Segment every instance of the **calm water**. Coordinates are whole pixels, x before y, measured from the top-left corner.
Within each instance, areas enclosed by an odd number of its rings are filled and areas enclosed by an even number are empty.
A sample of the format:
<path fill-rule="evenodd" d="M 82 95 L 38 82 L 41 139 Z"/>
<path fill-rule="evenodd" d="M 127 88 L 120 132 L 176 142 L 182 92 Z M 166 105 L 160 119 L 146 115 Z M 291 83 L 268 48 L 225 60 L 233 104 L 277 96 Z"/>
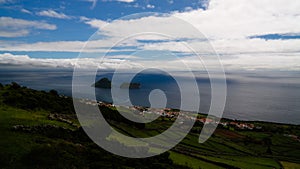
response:
<path fill-rule="evenodd" d="M 286 123 L 300 124 L 300 72 L 240 72 L 238 73 L 227 73 L 227 96 L 226 105 L 223 116 L 228 118 L 246 120 L 253 120 L 268 121 Z M 55 89 L 64 94 L 71 96 L 72 92 L 71 84 L 72 84 L 72 70 L 57 70 L 53 71 L 47 70 L 15 70 L 0 69 L 0 83 L 5 84 L 15 81 L 25 86 L 40 90 L 46 90 Z M 141 89 L 130 90 L 130 99 L 133 104 L 140 105 L 149 106 L 149 94 L 154 89 L 158 89 L 163 90 L 167 98 L 167 107 L 179 108 L 180 104 L 180 94 L 178 86 L 174 78 L 165 74 L 141 73 L 136 76 L 132 81 L 141 83 Z M 201 105 L 200 112 L 208 112 L 210 104 L 210 85 L 209 80 L 205 74 L 196 72 L 197 76 L 197 82 L 200 93 Z M 111 94 L 109 89 L 95 89 L 97 100 L 112 101 Z M 97 75 L 96 80 L 105 77 L 111 78 L 113 74 L 110 72 L 102 72 Z M 191 88 L 191 79 L 188 77 L 179 77 L 184 79 L 184 85 L 187 89 Z M 84 98 L 90 98 L 89 94 L 82 92 L 81 95 Z M 192 90 L 188 90 L 188 96 L 196 93 Z M 85 84 L 84 82 L 81 84 L 89 88 L 91 84 Z M 125 92 L 117 87 L 120 92 Z"/>

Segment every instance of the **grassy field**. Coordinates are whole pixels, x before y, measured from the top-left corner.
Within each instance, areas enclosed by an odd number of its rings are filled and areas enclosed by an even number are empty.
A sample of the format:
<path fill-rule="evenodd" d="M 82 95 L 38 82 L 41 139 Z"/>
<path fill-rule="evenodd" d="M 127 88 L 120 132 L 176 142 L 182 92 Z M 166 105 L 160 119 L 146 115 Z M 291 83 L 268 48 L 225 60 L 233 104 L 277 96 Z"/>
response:
<path fill-rule="evenodd" d="M 280 162 L 285 169 L 299 169 L 300 168 L 300 164 L 290 162 L 282 161 Z"/>
<path fill-rule="evenodd" d="M 1 160 L 2 165 L 9 163 L 12 164 L 24 154 L 29 152 L 32 148 L 38 145 L 37 140 L 42 140 L 48 142 L 54 141 L 51 139 L 38 135 L 19 132 L 12 132 L 12 126 L 18 125 L 22 124 L 23 125 L 33 126 L 43 124 L 48 124 L 61 126 L 66 127 L 67 125 L 63 123 L 51 120 L 47 120 L 48 113 L 41 111 L 37 112 L 33 112 L 15 108 L 3 105 L 0 105 L 0 144 Z"/>
<path fill-rule="evenodd" d="M 171 152 L 170 157 L 174 162 L 181 165 L 185 165 L 192 168 L 214 168 L 218 169 L 218 168 L 222 169 L 223 167 L 218 166 L 208 162 L 205 162 L 196 158 L 184 155 L 179 153 L 173 152 Z"/>
<path fill-rule="evenodd" d="M 263 145 L 251 143 L 246 146 L 241 140 L 235 141 L 231 138 L 233 134 L 238 138 L 243 135 L 252 137 L 258 140 L 268 137 L 270 137 L 270 135 L 266 133 L 246 132 L 242 131 L 242 132 L 231 131 L 230 137 L 224 136 L 224 132 L 229 135 L 228 131 L 222 131 L 225 129 L 218 129 L 217 133 L 223 133 L 223 135 L 216 134 L 203 144 L 198 144 L 198 134 L 191 133 L 178 145 L 170 151 L 170 158 L 175 164 L 184 165 L 193 168 L 226 168 L 226 165 L 241 168 L 281 168 L 282 166 L 285 168 L 298 168 L 300 165 L 297 163 L 299 158 L 299 143 L 290 138 L 275 134 L 271 135 L 273 155 L 267 154 L 265 153 L 267 148 Z M 34 126 L 44 124 L 59 126 L 73 130 L 74 130 L 74 127 L 62 122 L 47 119 L 48 112 L 42 111 L 28 111 L 4 105 L 0 105 L 0 129 L 1 133 L 0 138 L 1 142 L 0 143 L 1 158 L 15 159 L 16 160 L 21 158 L 22 154 L 26 154 L 34 147 L 41 144 L 36 142 L 37 140 L 49 143 L 58 142 L 63 140 L 48 138 L 40 135 L 18 132 L 14 132 L 10 129 L 15 125 L 19 125 Z M 134 128 L 126 124 L 119 123 L 117 127 L 135 136 L 141 136 L 145 137 L 149 135 L 154 135 L 159 133 L 162 129 L 159 128 L 150 130 L 142 130 Z M 109 139 L 113 139 L 128 143 L 124 138 L 118 138 L 113 135 L 110 135 Z M 149 151 L 155 151 L 154 147 Z M 6 162 L 12 163 L 15 161 L 7 161 Z M 163 121 L 162 124 L 167 122 Z"/>
<path fill-rule="evenodd" d="M 202 144 L 198 143 L 199 133 L 191 133 L 185 137 L 185 139 L 178 145 L 172 149 L 170 157 L 175 163 L 187 165 L 192 168 L 211 168 L 211 166 L 222 168 L 226 168 L 231 167 L 252 169 L 253 168 L 281 168 L 285 165 L 279 161 L 293 161 L 295 164 L 299 163 L 300 155 L 299 149 L 300 145 L 299 141 L 292 138 L 288 137 L 281 133 L 272 133 L 268 131 L 231 131 L 226 129 L 218 128 L 210 139 L 206 142 Z M 155 128 L 152 124 L 151 126 L 151 130 L 148 129 L 140 130 L 131 127 L 125 124 L 120 123 L 115 127 L 120 128 L 131 136 L 142 137 L 156 133 L 161 133 L 164 129 L 160 127 Z M 162 120 L 155 123 L 162 125 L 165 123 L 170 123 L 170 121 Z M 289 126 L 284 124 L 274 124 L 283 127 Z M 292 132 L 296 132 L 294 126 L 292 126 L 293 130 Z M 266 125 L 273 125 L 271 122 Z M 265 123 L 260 122 L 260 124 L 265 125 Z"/>

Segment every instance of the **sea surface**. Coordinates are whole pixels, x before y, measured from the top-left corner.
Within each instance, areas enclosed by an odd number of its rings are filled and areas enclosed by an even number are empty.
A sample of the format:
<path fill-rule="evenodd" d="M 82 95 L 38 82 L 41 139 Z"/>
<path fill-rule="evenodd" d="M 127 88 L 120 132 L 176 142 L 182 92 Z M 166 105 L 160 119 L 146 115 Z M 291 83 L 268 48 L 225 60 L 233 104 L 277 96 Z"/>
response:
<path fill-rule="evenodd" d="M 253 120 L 295 124 L 300 124 L 300 72 L 250 71 L 243 72 L 234 72 L 226 73 L 227 83 L 227 90 L 226 105 L 224 111 L 223 117 L 242 120 Z M 197 95 L 192 86 L 192 82 L 196 79 L 200 95 L 200 111 L 204 113 L 209 111 L 211 100 L 211 94 L 210 81 L 206 73 L 200 72 L 193 72 L 197 78 L 181 76 L 180 71 L 176 77 L 160 72 L 143 72 L 134 76 L 131 82 L 137 82 L 141 84 L 141 88 L 129 90 L 129 97 L 132 104 L 144 106 L 150 106 L 149 96 L 151 92 L 156 89 L 160 89 L 165 94 L 167 107 L 175 108 L 179 108 L 181 103 L 181 93 L 178 85 L 175 80 L 180 78 L 183 83 L 179 85 L 186 89 L 186 95 L 190 95 L 191 100 Z M 72 96 L 72 79 L 73 71 L 62 69 L 4 69 L 0 68 L 0 83 L 7 84 L 13 81 L 28 87 L 39 90 L 46 90 L 54 89 L 65 95 Z M 83 80 L 82 84 L 75 84 L 84 86 L 95 91 L 97 100 L 112 102 L 111 89 L 100 89 L 91 87 L 92 84 L 86 84 Z M 98 80 L 104 77 L 111 79 L 115 74 L 111 71 L 102 71 L 97 73 L 95 80 Z M 126 91 L 113 84 L 114 89 L 122 95 Z M 85 98 L 93 98 L 87 93 L 81 90 L 80 97 Z M 122 98 L 118 98 L 118 103 L 121 103 Z M 184 103 L 193 103 L 193 100 Z M 124 77 L 129 74 L 124 73 Z"/>

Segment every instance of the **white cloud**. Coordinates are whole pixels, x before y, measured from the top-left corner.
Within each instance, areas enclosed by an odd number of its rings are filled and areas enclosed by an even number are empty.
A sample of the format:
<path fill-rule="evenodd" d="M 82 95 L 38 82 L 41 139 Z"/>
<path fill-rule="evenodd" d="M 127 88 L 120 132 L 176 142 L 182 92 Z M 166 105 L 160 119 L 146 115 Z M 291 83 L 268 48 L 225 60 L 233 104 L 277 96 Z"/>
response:
<path fill-rule="evenodd" d="M 84 0 L 87 2 L 92 2 L 92 8 L 91 6 L 92 10 L 96 5 L 98 0 Z"/>
<path fill-rule="evenodd" d="M 222 56 L 221 59 L 223 66 L 224 64 L 225 70 L 243 69 L 244 70 L 259 70 L 257 69 L 264 70 L 268 69 L 271 70 L 294 71 L 299 71 L 300 69 L 300 56 L 299 58 L 300 53 L 276 53 L 272 54 L 268 53 L 264 54 L 263 53 L 259 54 L 242 54 L 238 55 L 235 57 L 222 59 Z"/>
<path fill-rule="evenodd" d="M 161 33 L 162 32 L 175 38 L 197 38 L 194 33 L 195 32 L 190 32 L 183 27 L 183 22 L 178 19 L 174 17 L 151 16 L 147 16 L 149 17 L 143 17 L 138 19 L 120 20 L 116 20 L 104 26 L 103 22 L 105 21 L 95 19 L 91 20 L 95 23 L 97 23 L 97 21 L 102 24 L 100 24 L 99 25 L 95 24 L 91 24 L 91 22 L 84 22 L 86 23 L 92 26 L 92 27 L 101 28 L 100 34 L 101 33 L 107 36 L 121 38 L 128 35 L 143 32 L 157 32 Z"/>
<path fill-rule="evenodd" d="M 46 10 L 35 13 L 40 16 L 44 16 L 49 17 L 61 19 L 71 19 L 71 17 L 66 15 L 63 13 L 59 13 L 53 10 L 49 9 L 50 10 Z"/>
<path fill-rule="evenodd" d="M 131 67 L 133 68 L 139 66 L 135 64 L 125 61 L 121 59 L 117 59 L 111 58 L 113 59 L 106 58 L 108 59 L 95 58 L 65 59 L 50 59 L 32 58 L 27 55 L 14 55 L 10 53 L 2 53 L 4 54 L 0 54 L 0 64 L 19 65 L 26 67 L 37 67 L 68 68 L 74 68 L 74 67 L 87 69 L 95 67 L 101 69 L 108 69 L 123 68 L 121 67 L 127 68 L 127 69 Z M 123 63 L 126 62 L 126 64 Z"/>
<path fill-rule="evenodd" d="M 15 37 L 20 37 L 25 36 L 29 34 L 29 30 L 25 30 L 11 31 L 7 31 L 3 30 L 5 31 L 0 30 L 0 37 L 4 37 L 8 38 Z"/>
<path fill-rule="evenodd" d="M 210 5 L 207 10 L 200 9 L 182 13 L 174 12 L 172 15 L 187 21 L 197 28 L 207 36 L 212 39 L 227 39 L 244 38 L 252 35 L 272 33 L 283 33 L 300 32 L 300 11 L 298 10 L 300 7 L 300 2 L 291 0 L 286 1 L 282 0 L 272 1 L 274 0 L 266 0 L 262 5 L 260 0 L 249 1 L 245 0 L 238 1 L 232 0 L 211 0 Z M 168 21 L 168 18 L 158 17 L 143 17 L 143 18 L 124 21 L 112 22 L 117 26 L 124 26 L 126 27 L 125 31 L 130 30 L 134 33 L 138 28 L 139 30 L 150 28 L 152 29 L 156 26 L 167 28 L 171 31 L 177 25 L 170 25 L 170 23 L 162 23 Z M 110 31 L 111 34 L 115 33 L 123 29 L 112 31 Z"/>
<path fill-rule="evenodd" d="M 146 4 L 148 5 L 146 7 L 151 9 L 155 8 L 155 6 L 150 4 Z"/>
<path fill-rule="evenodd" d="M 37 29 L 50 30 L 54 30 L 56 29 L 56 25 L 46 23 L 42 21 L 31 21 L 27 20 L 19 19 L 8 17 L 0 17 L 0 37 L 16 37 L 25 36 L 29 34 L 31 29 Z"/>
<path fill-rule="evenodd" d="M 184 11 L 192 11 L 194 9 L 191 7 L 186 7 L 185 6 Z"/>
<path fill-rule="evenodd" d="M 54 59 L 32 58 L 27 55 L 14 55 L 10 53 L 4 53 L 0 55 L 0 64 L 13 65 L 19 65 L 25 67 L 36 67 L 69 68 L 73 68 L 76 66 L 77 68 L 88 69 L 94 68 L 103 69 L 125 69 L 130 70 L 130 69 L 153 68 L 178 71 L 185 70 L 205 70 L 203 65 L 199 58 L 193 57 L 188 57 L 177 59 L 171 60 L 162 64 L 162 61 L 156 60 L 147 60 L 139 59 L 135 56 L 127 55 L 111 56 L 103 58 L 83 58 L 75 59 L 77 58 L 65 59 Z M 220 60 L 224 66 L 226 70 L 263 70 L 267 69 L 272 70 L 300 71 L 300 62 L 299 53 L 295 54 L 272 55 L 249 55 L 245 54 L 232 57 Z M 215 66 L 215 60 L 207 60 L 206 64 L 210 66 Z"/>
<path fill-rule="evenodd" d="M 210 41 L 210 42 L 218 54 L 237 54 L 250 53 L 254 54 L 261 53 L 268 53 L 271 55 L 275 53 L 292 53 L 300 51 L 297 47 L 300 43 L 300 39 L 286 40 L 274 40 L 268 41 L 261 39 L 239 39 L 227 40 L 222 39 L 216 40 Z M 145 44 L 142 49 L 153 50 L 168 50 L 176 52 L 190 52 L 189 48 L 183 46 L 178 42 L 167 42 L 153 43 Z M 202 42 L 189 40 L 185 42 L 190 46 L 194 46 L 199 53 L 203 53 L 211 51 L 211 49 L 207 49 L 201 46 L 207 46 L 207 42 Z"/>
<path fill-rule="evenodd" d="M 135 59 L 139 59 L 139 57 L 131 55 L 116 55 L 112 56 L 108 56 L 108 58 L 113 59 L 120 59 L 124 60 Z"/>
<path fill-rule="evenodd" d="M 255 35 L 296 33 L 300 33 L 300 1 L 290 0 L 267 0 L 263 1 L 259 0 L 211 0 L 207 10 L 200 9 L 182 12 L 174 12 L 168 15 L 162 16 L 157 15 L 125 20 L 117 20 L 109 23 L 102 20 L 80 17 L 81 21 L 95 28 L 101 28 L 99 33 L 105 36 L 105 39 L 95 41 L 87 46 L 87 51 L 91 51 L 103 52 L 105 48 L 111 47 L 113 43 L 123 39 L 128 35 L 134 34 L 140 32 L 162 32 L 177 39 L 184 38 L 187 44 L 193 46 L 200 46 L 196 51 L 206 57 L 212 50 L 206 50 L 207 43 L 194 32 L 191 26 L 183 26 L 182 22 L 178 21 L 174 17 L 180 18 L 188 22 L 206 36 L 216 51 L 221 54 L 221 59 L 226 69 L 259 69 L 263 68 L 272 69 L 285 69 L 294 70 L 299 69 L 299 53 L 300 39 L 271 40 L 253 39 L 247 37 Z M 79 41 L 61 41 L 59 42 L 43 42 L 31 44 L 21 44 L 17 45 L 9 44 L 0 44 L 0 50 L 10 51 L 80 51 L 80 48 L 86 43 Z M 132 39 L 123 45 L 135 46 L 140 49 L 151 50 L 167 50 L 175 52 L 190 52 L 177 41 L 164 41 L 149 43 L 142 43 L 136 40 L 165 40 L 166 38 L 162 36 L 158 37 L 153 35 L 147 34 Z M 88 1 L 96 3 L 96 0 L 86 0 Z M 196 61 L 190 58 L 186 61 Z M 125 2 L 133 2 L 133 0 L 129 0 Z"/>
<path fill-rule="evenodd" d="M 98 28 L 100 28 L 109 23 L 102 20 L 96 19 L 92 19 L 84 17 L 80 17 L 80 20 L 89 25 L 92 27 L 100 29 Z"/>
<path fill-rule="evenodd" d="M 116 38 L 123 38 L 127 35 L 139 32 L 163 32 L 176 38 L 191 38 L 186 41 L 189 45 L 195 46 L 205 44 L 205 42 L 194 40 L 195 34 L 180 25 L 176 20 L 172 20 L 172 16 L 180 18 L 188 22 L 196 28 L 206 36 L 207 36 L 216 51 L 225 57 L 232 58 L 232 56 L 238 58 L 235 62 L 237 67 L 270 68 L 272 67 L 277 68 L 285 67 L 287 69 L 292 69 L 298 65 L 291 61 L 295 59 L 294 55 L 299 55 L 300 39 L 279 39 L 275 40 L 253 39 L 247 38 L 253 35 L 299 33 L 300 31 L 300 2 L 291 0 L 286 1 L 282 0 L 267 0 L 263 2 L 259 0 L 251 0 L 253 1 L 243 0 L 238 1 L 232 0 L 211 0 L 207 10 L 200 9 L 182 13 L 176 12 L 172 13 L 169 17 L 153 16 L 127 20 L 121 20 L 110 23 L 107 27 L 100 25 L 104 34 Z M 181 52 L 187 52 L 187 49 L 181 46 L 179 42 L 171 42 L 149 43 L 142 45 L 137 43 L 136 45 L 144 49 L 155 50 L 167 50 Z M 208 52 L 203 48 L 199 48 L 198 52 Z M 285 63 L 284 67 L 280 64 L 280 60 Z M 274 57 L 274 63 L 269 59 Z M 255 60 L 259 66 L 254 66 Z M 98 26 L 95 24 L 89 24 L 94 27 Z M 231 69 L 235 64 L 230 65 Z M 286 63 L 290 63 L 290 68 Z M 261 64 L 267 62 L 269 64 Z M 251 61 L 251 55 L 253 58 Z"/>
<path fill-rule="evenodd" d="M 135 0 L 116 0 L 116 1 L 130 3 L 135 2 Z"/>
<path fill-rule="evenodd" d="M 137 1 L 135 0 L 101 0 L 104 2 L 114 2 L 114 1 L 127 3 L 131 3 Z M 90 0 L 88 0 L 88 1 L 89 1 Z M 92 1 L 93 0 L 91 0 L 91 1 Z"/>
<path fill-rule="evenodd" d="M 199 34 L 192 29 L 189 29 L 193 26 L 182 27 L 182 20 L 181 22 L 171 17 L 165 17 L 152 16 L 148 17 L 144 17 L 139 19 L 125 20 L 119 20 L 109 23 L 95 19 L 84 22 L 96 28 L 101 28 L 100 32 L 105 35 L 112 37 L 115 39 L 121 39 L 129 35 L 141 32 L 161 32 L 167 35 L 170 35 L 176 39 L 184 38 L 191 39 L 184 41 L 193 46 L 200 46 L 207 45 L 207 43 L 197 39 Z M 230 34 L 228 33 L 221 34 L 217 36 L 224 29 L 222 29 L 217 33 L 210 32 L 207 26 L 207 30 L 202 31 L 208 38 L 216 51 L 222 54 L 251 53 L 265 53 L 267 52 L 272 53 L 281 52 L 279 53 L 288 52 L 295 52 L 299 51 L 298 47 L 300 43 L 300 39 L 286 40 L 272 40 L 268 41 L 261 39 L 250 39 L 247 37 L 254 34 L 248 34 L 238 35 L 234 32 L 231 33 L 232 36 L 226 36 Z M 179 52 L 186 52 L 191 51 L 181 47 L 180 42 L 177 41 L 167 42 L 139 44 L 139 43 L 132 44 L 144 48 L 142 49 L 159 50 L 167 50 Z M 148 35 L 143 35 L 134 39 L 153 39 L 155 40 L 164 39 L 164 37 L 155 37 Z M 201 54 L 201 52 L 206 52 L 204 48 L 197 48 Z M 269 32 L 261 32 L 252 30 L 258 34 L 265 34 Z M 203 22 L 202 26 L 210 23 L 209 21 Z M 276 28 L 270 28 L 269 30 L 273 30 L 277 33 Z M 198 30 L 202 30 L 200 26 Z M 111 39 L 105 39 L 108 41 Z M 300 33 L 300 26 L 299 31 Z"/>
<path fill-rule="evenodd" d="M 169 4 L 173 4 L 175 2 L 172 0 L 167 0 Z"/>
<path fill-rule="evenodd" d="M 135 2 L 135 0 L 101 0 L 104 2 L 108 2 L 115 1 L 129 3 Z M 87 2 L 91 2 L 92 4 L 91 9 L 93 9 L 96 5 L 98 1 L 99 0 L 84 0 Z"/>
<path fill-rule="evenodd" d="M 0 23 L 1 29 L 9 28 L 13 29 L 16 28 L 33 27 L 38 29 L 55 30 L 56 28 L 56 26 L 51 24 L 46 23 L 41 21 L 42 22 L 36 21 L 32 21 L 20 19 L 17 19 L 9 17 L 0 17 Z"/>
<path fill-rule="evenodd" d="M 99 40 L 91 40 L 93 41 L 89 41 L 88 46 L 86 41 L 65 41 L 45 42 L 40 42 L 28 44 L 29 43 L 16 43 L 18 44 L 12 43 L 8 43 L 4 41 L 0 41 L 0 51 L 22 51 L 24 52 L 35 51 L 54 52 L 52 51 L 59 52 L 82 52 L 82 48 L 84 47 L 84 52 L 88 53 L 92 52 L 105 53 L 109 49 L 111 45 L 111 41 Z M 111 52 L 115 51 L 117 50 L 111 50 Z M 126 44 L 123 45 L 126 46 Z"/>
<path fill-rule="evenodd" d="M 225 39 L 242 38 L 256 34 L 277 33 L 286 33 L 299 31 L 300 27 L 299 18 L 300 20 L 300 13 L 298 9 L 300 8 L 300 2 L 291 0 L 267 0 L 263 1 L 255 0 L 250 1 L 244 0 L 237 1 L 233 0 L 211 0 L 208 8 L 206 11 L 198 10 L 182 13 L 176 13 L 175 16 L 179 17 L 191 23 L 208 36 L 212 38 L 227 38 Z"/>
<path fill-rule="evenodd" d="M 81 16 L 79 17 L 80 21 L 84 22 L 85 21 L 92 20 L 90 18 L 83 16 Z"/>
<path fill-rule="evenodd" d="M 29 14 L 32 14 L 32 12 L 28 10 L 23 8 L 22 10 L 21 8 L 21 12 Z"/>
<path fill-rule="evenodd" d="M 83 41 L 60 41 L 56 42 L 40 42 L 29 44 L 21 44 L 23 43 L 15 44 L 8 44 L 5 42 L 0 42 L 0 50 L 3 51 L 49 51 L 68 52 L 80 52 L 81 48 L 85 45 L 85 42 Z"/>

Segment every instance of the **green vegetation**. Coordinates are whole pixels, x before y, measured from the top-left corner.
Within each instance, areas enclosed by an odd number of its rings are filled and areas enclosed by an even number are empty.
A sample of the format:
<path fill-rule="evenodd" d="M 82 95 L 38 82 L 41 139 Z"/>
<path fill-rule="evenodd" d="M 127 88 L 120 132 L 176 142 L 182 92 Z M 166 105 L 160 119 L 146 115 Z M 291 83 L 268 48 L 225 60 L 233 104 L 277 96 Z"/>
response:
<path fill-rule="evenodd" d="M 176 163 L 181 165 L 185 165 L 188 166 L 192 168 L 222 168 L 222 167 L 213 164 L 208 162 L 202 161 L 198 159 L 193 157 L 187 156 L 183 154 L 172 152 L 170 154 L 170 158 Z"/>
<path fill-rule="evenodd" d="M 203 144 L 198 143 L 199 132 L 202 128 L 201 123 L 197 123 L 181 143 L 174 147 L 170 151 L 154 157 L 143 159 L 133 159 L 116 156 L 102 149 L 93 143 L 85 134 L 79 125 L 73 110 L 72 99 L 68 97 L 60 96 L 54 89 L 48 92 L 29 89 L 21 86 L 16 83 L 6 85 L 0 85 L 0 168 L 7 168 L 125 168 L 227 168 L 299 168 L 300 164 L 300 144 L 299 140 L 300 130 L 300 126 L 294 125 L 260 122 L 250 122 L 257 126 L 261 126 L 261 130 L 243 130 L 230 126 L 225 127 L 219 126 L 211 138 Z M 136 137 L 149 137 L 154 136 L 166 130 L 173 123 L 174 119 L 170 119 L 165 117 L 161 117 L 150 123 L 145 124 L 132 122 L 122 116 L 117 112 L 115 107 L 102 105 L 99 107 L 103 115 L 113 128 L 126 135 Z M 124 144 L 124 146 L 131 146 L 137 143 L 131 143 L 115 135 L 108 133 L 107 140 L 112 140 L 119 144 Z M 159 152 L 160 148 L 154 146 L 147 149 L 147 145 L 142 142 L 138 146 L 145 146 L 145 151 L 155 152 Z M 224 119 L 224 121 L 230 122 L 232 120 Z M 125 108 L 121 111 L 127 112 Z M 203 117 L 206 115 L 199 115 Z"/>
<path fill-rule="evenodd" d="M 12 84 L 1 87 L 0 92 L 0 168 L 49 168 L 53 169 L 86 168 L 150 168 L 187 168 L 187 167 L 175 164 L 169 158 L 169 153 L 165 153 L 158 156 L 144 159 L 133 159 L 120 157 L 107 152 L 96 145 L 86 136 L 82 129 L 70 124 L 65 121 L 55 120 L 49 118 L 49 114 L 54 113 L 53 109 L 49 108 L 52 104 L 60 103 L 56 99 L 62 101 L 60 106 L 72 104 L 71 99 L 63 96 L 52 96 L 51 92 L 36 91 L 19 86 L 15 88 L 15 84 Z M 24 107 L 28 102 L 19 95 L 14 95 L 21 92 L 31 100 L 36 100 L 42 95 L 47 98 L 50 105 L 40 103 Z M 62 111 L 54 112 L 60 115 L 59 119 L 63 117 L 78 124 L 74 117 L 73 112 Z M 21 99 L 13 103 L 7 102 L 7 96 L 10 98 Z"/>
<path fill-rule="evenodd" d="M 294 163 L 283 161 L 281 161 L 282 166 L 286 169 L 299 169 L 300 168 L 300 164 Z"/>
<path fill-rule="evenodd" d="M 1 92 L 2 97 L 1 98 L 2 102 L 7 105 L 27 110 L 45 110 L 51 112 L 69 114 L 74 112 L 72 101 L 72 99 L 68 97 L 60 96 L 58 95 L 57 91 L 53 90 L 51 90 L 48 92 L 42 91 L 38 91 L 24 87 L 22 87 L 16 83 L 14 81 L 13 83 L 2 87 Z"/>

